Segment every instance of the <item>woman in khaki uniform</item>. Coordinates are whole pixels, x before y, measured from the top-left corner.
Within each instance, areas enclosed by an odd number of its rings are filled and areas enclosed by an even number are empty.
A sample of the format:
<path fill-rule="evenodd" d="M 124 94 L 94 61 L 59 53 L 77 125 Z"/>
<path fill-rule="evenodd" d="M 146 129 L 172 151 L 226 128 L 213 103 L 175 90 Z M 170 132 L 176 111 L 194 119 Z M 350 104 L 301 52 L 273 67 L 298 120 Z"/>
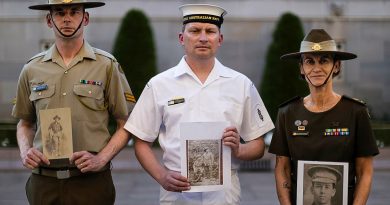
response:
<path fill-rule="evenodd" d="M 46 21 L 48 27 L 52 29 L 55 37 L 55 44 L 49 49 L 31 58 L 22 70 L 17 87 L 17 100 L 13 110 L 12 115 L 20 120 L 17 126 L 17 137 L 20 150 L 20 155 L 24 166 L 33 171 L 26 185 L 26 192 L 30 204 L 114 204 L 115 198 L 115 190 L 112 180 L 110 169 L 110 161 L 127 143 L 130 137 L 123 127 L 128 115 L 134 106 L 135 101 L 128 83 L 116 59 L 108 53 L 90 46 L 84 38 L 84 27 L 89 24 L 89 13 L 84 9 L 104 6 L 103 2 L 90 2 L 83 0 L 50 0 L 45 4 L 35 5 L 28 8 L 36 10 L 47 10 Z M 73 140 L 73 153 L 69 160 L 51 161 L 42 152 L 42 139 L 41 120 L 39 116 L 41 110 L 57 108 L 70 108 Z M 109 133 L 107 127 L 110 115 L 116 119 L 117 129 L 112 137 Z"/>

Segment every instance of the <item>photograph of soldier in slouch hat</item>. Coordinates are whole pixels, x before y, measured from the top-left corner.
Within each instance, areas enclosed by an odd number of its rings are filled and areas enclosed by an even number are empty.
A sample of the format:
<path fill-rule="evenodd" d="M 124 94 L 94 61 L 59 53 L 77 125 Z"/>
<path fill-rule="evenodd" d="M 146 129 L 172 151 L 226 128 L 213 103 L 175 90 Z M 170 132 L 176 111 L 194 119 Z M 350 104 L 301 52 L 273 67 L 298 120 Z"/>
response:
<path fill-rule="evenodd" d="M 347 204 L 348 172 L 348 163 L 330 162 L 308 161 L 298 161 L 298 179 L 297 204 L 306 205 L 342 205 Z"/>

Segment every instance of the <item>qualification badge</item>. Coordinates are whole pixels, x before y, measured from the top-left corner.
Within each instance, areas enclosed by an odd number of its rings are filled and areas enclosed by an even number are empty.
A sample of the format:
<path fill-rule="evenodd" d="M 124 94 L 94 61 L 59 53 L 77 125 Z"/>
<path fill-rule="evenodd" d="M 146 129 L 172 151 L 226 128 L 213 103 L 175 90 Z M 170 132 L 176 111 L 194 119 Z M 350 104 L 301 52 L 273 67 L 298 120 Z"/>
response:
<path fill-rule="evenodd" d="M 47 90 L 48 89 L 48 85 L 46 84 L 42 84 L 35 86 L 31 89 L 35 92 L 39 92 L 40 91 Z"/>
<path fill-rule="evenodd" d="M 308 125 L 308 121 L 306 120 L 296 120 L 295 119 L 294 124 L 297 128 L 297 130 L 291 134 L 294 136 L 307 136 L 310 134 L 308 133 L 310 132 L 306 131 L 306 127 L 304 126 Z"/>

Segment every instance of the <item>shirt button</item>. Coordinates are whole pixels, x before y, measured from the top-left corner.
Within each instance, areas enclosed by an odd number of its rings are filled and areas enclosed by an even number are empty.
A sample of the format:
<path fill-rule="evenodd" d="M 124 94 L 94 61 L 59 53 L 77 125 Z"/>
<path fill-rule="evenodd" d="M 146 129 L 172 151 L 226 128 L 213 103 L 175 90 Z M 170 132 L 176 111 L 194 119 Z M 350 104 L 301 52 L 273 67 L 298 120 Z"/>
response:
<path fill-rule="evenodd" d="M 67 71 L 63 72 L 66 74 L 69 72 Z"/>
<path fill-rule="evenodd" d="M 66 96 L 68 94 L 65 92 L 61 94 L 64 96 Z"/>

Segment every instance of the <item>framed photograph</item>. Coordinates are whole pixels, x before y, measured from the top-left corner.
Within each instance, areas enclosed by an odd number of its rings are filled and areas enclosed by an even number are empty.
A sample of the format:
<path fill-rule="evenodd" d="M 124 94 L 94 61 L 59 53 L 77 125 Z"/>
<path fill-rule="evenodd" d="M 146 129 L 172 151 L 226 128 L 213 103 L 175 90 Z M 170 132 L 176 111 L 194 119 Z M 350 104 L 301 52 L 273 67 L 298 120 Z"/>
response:
<path fill-rule="evenodd" d="M 182 123 L 180 127 L 181 141 L 181 174 L 187 177 L 191 185 L 191 189 L 187 192 L 199 192 L 214 191 L 223 189 L 231 185 L 231 152 L 230 148 L 222 144 L 222 139 L 223 131 L 227 126 L 227 122 L 196 122 L 192 123 Z"/>
<path fill-rule="evenodd" d="M 71 119 L 71 113 L 70 108 L 59 108 L 53 109 L 40 110 L 39 114 L 41 125 L 41 133 L 42 139 L 43 153 L 49 160 L 66 159 L 70 158 L 73 152 L 72 128 Z"/>
<path fill-rule="evenodd" d="M 336 162 L 312 161 L 298 161 L 297 190 L 297 204 L 302 205 L 323 204 L 327 204 L 331 205 L 335 204 L 340 205 L 347 205 L 348 199 L 348 163 Z"/>

